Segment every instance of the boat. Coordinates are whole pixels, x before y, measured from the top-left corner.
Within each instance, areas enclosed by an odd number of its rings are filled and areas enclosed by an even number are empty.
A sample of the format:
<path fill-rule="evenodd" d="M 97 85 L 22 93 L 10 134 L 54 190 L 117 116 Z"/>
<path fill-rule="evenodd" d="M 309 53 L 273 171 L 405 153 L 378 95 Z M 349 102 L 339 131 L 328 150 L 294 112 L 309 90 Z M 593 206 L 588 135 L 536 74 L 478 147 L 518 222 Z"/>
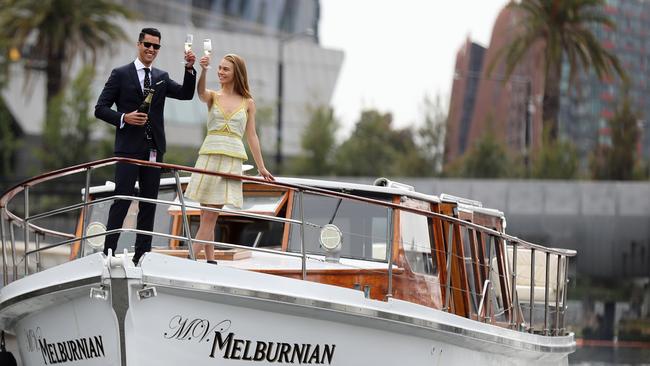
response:
<path fill-rule="evenodd" d="M 380 177 L 372 184 L 285 177 L 269 183 L 255 176 L 219 175 L 243 181 L 244 206 L 210 209 L 184 198 L 182 193 L 191 172 L 220 175 L 184 166 L 119 158 L 110 158 L 66 168 L 29 179 L 6 191 L 0 199 L 3 286 L 0 292 L 0 330 L 15 335 L 23 365 L 239 365 L 246 364 L 287 365 L 568 365 L 568 355 L 575 350 L 575 339 L 565 323 L 570 260 L 576 251 L 540 246 L 507 234 L 504 213 L 467 198 L 419 193 L 412 186 Z M 90 185 L 94 174 L 119 162 L 152 166 L 164 170 L 158 199 L 113 195 L 114 184 Z M 36 211 L 35 192 L 41 184 L 52 185 L 76 175 L 84 183 L 77 201 Z M 193 240 L 201 209 L 219 211 L 214 243 Z M 134 201 L 122 228 L 106 232 L 107 210 L 116 198 Z M 154 231 L 140 232 L 133 224 L 138 200 L 157 203 Z M 135 266 L 132 261 L 134 237 L 138 232 L 153 235 L 153 248 Z M 211 264 L 192 253 L 192 242 L 215 245 L 218 265 Z M 62 214 L 79 216 L 75 226 L 66 231 L 47 227 L 48 219 Z M 102 253 L 104 236 L 121 232 L 117 252 L 107 256 Z"/>

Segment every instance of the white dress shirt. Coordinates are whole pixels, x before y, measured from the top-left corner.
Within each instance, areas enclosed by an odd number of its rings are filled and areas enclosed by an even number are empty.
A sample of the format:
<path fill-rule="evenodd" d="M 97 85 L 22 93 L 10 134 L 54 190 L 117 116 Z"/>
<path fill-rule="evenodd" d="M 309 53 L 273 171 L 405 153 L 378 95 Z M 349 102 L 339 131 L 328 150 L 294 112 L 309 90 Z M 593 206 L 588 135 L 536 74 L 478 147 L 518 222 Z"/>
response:
<path fill-rule="evenodd" d="M 141 88 L 144 95 L 144 83 L 145 73 L 144 68 L 146 68 L 146 66 L 138 59 L 140 58 L 136 58 L 134 62 L 136 69 Z M 125 123 L 124 121 L 124 117 L 125 113 L 123 113 L 121 117 L 121 120 L 120 129 L 124 127 Z M 151 85 L 153 85 L 153 81 L 151 73 L 151 66 L 150 68 L 149 66 L 150 74 Z"/>

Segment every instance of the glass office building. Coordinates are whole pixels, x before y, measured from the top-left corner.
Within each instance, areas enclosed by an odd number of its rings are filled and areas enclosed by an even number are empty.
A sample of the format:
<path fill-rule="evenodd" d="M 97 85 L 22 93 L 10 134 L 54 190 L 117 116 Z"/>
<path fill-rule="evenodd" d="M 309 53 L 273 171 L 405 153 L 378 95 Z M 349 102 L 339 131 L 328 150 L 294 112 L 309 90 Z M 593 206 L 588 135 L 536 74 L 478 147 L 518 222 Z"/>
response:
<path fill-rule="evenodd" d="M 636 147 L 639 155 L 646 160 L 650 158 L 650 123 L 650 87 L 648 80 L 650 73 L 650 1 L 640 0 L 606 0 L 603 12 L 615 22 L 617 28 L 601 27 L 594 28 L 594 32 L 605 48 L 616 55 L 630 78 L 629 95 L 633 105 L 640 114 L 638 124 L 641 129 L 641 139 Z M 568 65 L 564 65 L 563 78 L 561 86 L 560 134 L 574 143 L 578 149 L 583 169 L 587 166 L 590 155 L 598 145 L 611 143 L 611 132 L 607 121 L 613 117 L 624 93 L 621 81 L 616 77 L 610 77 L 600 80 L 594 72 L 582 73 L 570 85 Z"/>

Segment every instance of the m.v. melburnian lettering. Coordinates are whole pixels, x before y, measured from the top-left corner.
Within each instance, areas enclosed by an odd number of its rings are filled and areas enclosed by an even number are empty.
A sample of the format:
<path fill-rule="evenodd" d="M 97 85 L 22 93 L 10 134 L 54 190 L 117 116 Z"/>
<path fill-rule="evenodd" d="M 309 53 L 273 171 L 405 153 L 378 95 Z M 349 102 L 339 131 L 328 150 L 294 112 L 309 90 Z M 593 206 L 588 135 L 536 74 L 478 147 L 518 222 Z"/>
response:
<path fill-rule="evenodd" d="M 209 357 L 214 358 L 219 355 L 219 350 L 223 359 L 229 359 L 256 362 L 275 363 L 304 364 L 323 364 L 330 365 L 333 359 L 336 345 L 330 344 L 291 343 L 277 342 L 257 341 L 246 339 L 237 339 L 232 331 L 224 339 L 221 333 L 215 331 L 215 336 L 213 342 L 212 349 Z"/>
<path fill-rule="evenodd" d="M 96 336 L 92 337 L 82 338 L 60 342 L 50 343 L 44 338 L 38 340 L 44 363 L 47 364 L 57 364 L 77 361 L 101 357 L 105 357 L 105 353 L 102 336 Z"/>

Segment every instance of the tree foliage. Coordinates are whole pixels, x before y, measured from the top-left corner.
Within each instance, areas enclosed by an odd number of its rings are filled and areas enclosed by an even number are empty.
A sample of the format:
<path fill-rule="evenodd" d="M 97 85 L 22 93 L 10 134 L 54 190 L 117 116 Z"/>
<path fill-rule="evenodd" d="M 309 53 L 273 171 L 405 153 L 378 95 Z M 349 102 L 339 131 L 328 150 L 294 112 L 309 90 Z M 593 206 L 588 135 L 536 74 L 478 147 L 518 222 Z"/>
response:
<path fill-rule="evenodd" d="M 478 140 L 459 162 L 456 167 L 450 167 L 449 175 L 454 175 L 467 178 L 504 178 L 511 175 L 511 171 L 509 170 L 511 166 L 506 149 L 496 138 L 490 127 L 487 132 Z"/>
<path fill-rule="evenodd" d="M 336 151 L 334 173 L 338 175 L 355 176 L 419 176 L 432 175 L 433 168 L 426 166 L 426 158 L 415 140 L 415 133 L 413 128 L 393 129 L 392 122 L 392 115 L 374 110 L 367 110 L 362 112 L 360 120 L 358 121 L 352 134 Z"/>
<path fill-rule="evenodd" d="M 96 122 L 91 109 L 93 95 L 91 91 L 91 84 L 94 77 L 94 70 L 91 65 L 83 68 L 67 90 L 53 98 L 47 110 L 46 122 L 42 137 L 44 141 L 44 146 L 49 146 L 49 148 L 41 150 L 38 154 L 46 170 L 58 169 L 91 160 L 106 153 L 106 143 L 98 143 L 91 140 L 92 127 Z"/>
<path fill-rule="evenodd" d="M 619 106 L 615 114 L 608 122 L 609 128 L 611 135 L 611 145 L 602 145 L 597 147 L 591 158 L 590 165 L 592 175 L 594 179 L 613 180 L 630 180 L 635 178 L 635 168 L 640 164 L 637 160 L 636 148 L 640 137 L 640 130 L 638 124 L 640 117 L 639 113 L 633 110 L 630 98 L 625 96 Z"/>
<path fill-rule="evenodd" d="M 428 97 L 424 97 L 424 124 L 418 130 L 418 144 L 425 161 L 424 165 L 430 174 L 423 174 L 427 176 L 434 175 L 440 175 L 444 159 L 444 148 L 447 119 L 447 114 L 441 100 L 440 96 L 436 96 L 436 98 L 432 99 Z"/>
<path fill-rule="evenodd" d="M 439 97 L 434 100 L 424 98 L 424 124 L 419 127 L 409 126 L 398 129 L 393 128 L 393 116 L 389 113 L 382 113 L 373 109 L 363 111 L 350 137 L 337 147 L 336 134 L 339 124 L 330 108 L 320 107 L 313 110 L 311 120 L 302 137 L 302 148 L 305 153 L 293 162 L 291 173 L 301 175 L 381 176 L 407 176 L 422 177 L 440 174 L 444 144 L 444 136 L 446 117 Z"/>
<path fill-rule="evenodd" d="M 333 170 L 333 165 L 334 153 L 336 149 L 336 134 L 339 124 L 333 114 L 333 109 L 326 107 L 318 107 L 313 110 L 310 121 L 303 133 L 301 143 L 302 148 L 305 153 L 294 161 L 290 170 L 293 174 L 302 175 L 311 175 L 315 176 L 332 174 Z"/>
<path fill-rule="evenodd" d="M 571 79 L 580 70 L 592 70 L 601 78 L 615 72 L 625 80 L 625 74 L 616 56 L 604 48 L 593 32 L 596 27 L 614 28 L 615 24 L 602 10 L 605 4 L 605 0 L 521 0 L 510 2 L 508 6 L 519 16 L 512 40 L 497 52 L 497 56 L 491 63 L 491 70 L 499 59 L 504 59 L 506 78 L 510 77 L 519 63 L 534 49 L 542 45 L 545 77 L 542 118 L 549 132 L 549 141 L 555 141 L 558 137 L 558 120 L 561 72 L 564 59 L 570 67 Z"/>
<path fill-rule="evenodd" d="M 62 91 L 66 85 L 67 80 L 66 76 L 74 59 L 78 56 L 82 56 L 83 60 L 94 64 L 99 51 L 112 45 L 117 41 L 126 39 L 124 32 L 115 22 L 121 18 L 132 19 L 133 15 L 124 7 L 114 1 L 106 0 L 0 0 L 0 38 L 8 42 L 8 46 L 25 52 L 29 61 L 42 62 L 47 77 L 46 98 L 48 103 Z M 28 75 L 33 69 L 25 68 Z"/>
<path fill-rule="evenodd" d="M 579 166 L 578 161 L 579 161 L 577 151 L 575 147 L 571 142 L 562 140 L 552 140 L 551 135 L 548 128 L 545 128 L 543 136 L 543 143 L 541 148 L 534 154 L 532 176 L 533 178 L 542 179 L 577 179 Z"/>
<path fill-rule="evenodd" d="M 0 176 L 4 178 L 0 179 L 1 180 L 8 180 L 9 178 L 14 176 L 15 170 L 14 154 L 22 145 L 22 140 L 19 136 L 14 126 L 13 118 L 3 99 L 0 96 Z"/>
<path fill-rule="evenodd" d="M 336 153 L 335 160 L 336 165 L 335 171 L 336 175 L 359 176 L 392 175 L 391 167 L 394 154 L 394 150 L 391 143 L 392 127 L 392 114 L 383 114 L 375 110 L 367 110 L 362 112 L 360 120 L 358 121 L 352 134 L 346 141 L 341 144 Z"/>
<path fill-rule="evenodd" d="M 60 109 L 58 104 L 68 82 L 68 76 L 73 62 L 79 55 L 86 64 L 94 65 L 100 51 L 113 45 L 118 41 L 127 39 L 125 33 L 115 22 L 121 19 L 133 19 L 134 17 L 126 8 L 114 1 L 108 0 L 0 0 L 0 43 L 3 47 L 3 54 L 6 60 L 11 50 L 21 51 L 26 60 L 24 69 L 28 80 L 33 70 L 45 71 L 46 83 L 46 115 L 43 134 L 49 134 L 49 138 L 45 138 L 43 149 L 47 151 L 57 149 L 57 146 L 47 145 L 48 141 L 57 142 L 55 129 L 63 122 L 55 119 L 56 114 L 61 114 L 60 110 L 48 110 L 51 108 Z M 5 74 L 8 78 L 10 73 L 1 73 L 0 81 L 6 82 Z M 0 63 L 0 70 L 6 69 L 6 63 Z M 47 165 L 51 164 L 52 157 L 48 157 Z"/>

